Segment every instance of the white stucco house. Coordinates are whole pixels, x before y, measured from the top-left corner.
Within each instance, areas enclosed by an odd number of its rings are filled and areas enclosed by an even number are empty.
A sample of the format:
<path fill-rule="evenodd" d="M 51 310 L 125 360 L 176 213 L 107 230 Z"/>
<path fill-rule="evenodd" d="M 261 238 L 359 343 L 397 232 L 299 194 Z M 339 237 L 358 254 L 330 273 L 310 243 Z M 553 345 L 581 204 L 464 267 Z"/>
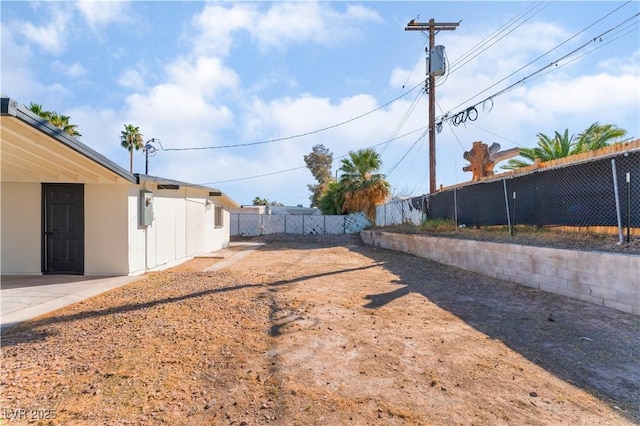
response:
<path fill-rule="evenodd" d="M 230 239 L 228 210 L 239 206 L 236 202 L 218 189 L 151 176 L 130 173 L 102 155 L 56 128 L 14 100 L 2 96 L 0 110 L 0 271 L 2 275 L 44 274 L 135 275 L 176 265 L 198 255 L 227 247 Z"/>

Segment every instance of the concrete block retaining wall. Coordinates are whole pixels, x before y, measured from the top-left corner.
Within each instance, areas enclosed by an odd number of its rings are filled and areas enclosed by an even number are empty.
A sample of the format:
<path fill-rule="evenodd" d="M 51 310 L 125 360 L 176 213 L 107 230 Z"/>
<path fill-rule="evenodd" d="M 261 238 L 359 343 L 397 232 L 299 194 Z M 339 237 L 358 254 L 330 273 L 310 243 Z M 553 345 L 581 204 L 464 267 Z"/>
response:
<path fill-rule="evenodd" d="M 612 308 L 640 316 L 640 256 L 612 253 L 579 251 L 436 237 L 413 234 L 398 234 L 379 231 L 366 230 L 361 232 L 362 239 L 366 244 L 403 252 L 492 277 L 517 283 L 545 291 Z"/>

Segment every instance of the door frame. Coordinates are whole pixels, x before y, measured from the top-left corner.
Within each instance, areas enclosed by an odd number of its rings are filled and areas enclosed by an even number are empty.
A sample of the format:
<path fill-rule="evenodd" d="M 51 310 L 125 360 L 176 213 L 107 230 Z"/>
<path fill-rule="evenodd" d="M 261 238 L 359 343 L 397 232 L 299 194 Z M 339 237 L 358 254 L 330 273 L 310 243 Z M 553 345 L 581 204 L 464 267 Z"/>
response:
<path fill-rule="evenodd" d="M 78 183 L 42 183 L 41 190 L 42 197 L 41 224 L 41 270 L 44 275 L 57 274 L 80 275 L 84 275 L 85 245 L 84 239 L 85 235 L 85 223 L 84 216 L 85 212 L 84 197 L 84 184 Z M 80 245 L 80 255 L 79 268 L 73 271 L 49 271 L 49 260 L 47 232 L 47 222 L 49 210 L 49 204 L 47 194 L 49 188 L 62 187 L 76 187 L 79 193 L 78 216 L 81 223 L 78 240 Z"/>

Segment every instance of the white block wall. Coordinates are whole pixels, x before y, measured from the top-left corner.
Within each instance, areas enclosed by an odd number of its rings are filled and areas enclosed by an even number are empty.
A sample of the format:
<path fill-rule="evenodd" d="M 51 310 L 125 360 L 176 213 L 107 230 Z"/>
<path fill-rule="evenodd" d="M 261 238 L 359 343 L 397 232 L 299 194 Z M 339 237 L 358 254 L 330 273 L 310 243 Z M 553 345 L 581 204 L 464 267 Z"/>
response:
<path fill-rule="evenodd" d="M 609 307 L 636 315 L 640 315 L 640 256 L 612 253 L 579 251 L 498 243 L 435 237 L 412 234 L 399 234 L 376 231 L 362 231 L 361 236 L 366 244 L 408 253 L 444 264 L 479 273 L 496 278 L 518 283 L 548 292 Z"/>

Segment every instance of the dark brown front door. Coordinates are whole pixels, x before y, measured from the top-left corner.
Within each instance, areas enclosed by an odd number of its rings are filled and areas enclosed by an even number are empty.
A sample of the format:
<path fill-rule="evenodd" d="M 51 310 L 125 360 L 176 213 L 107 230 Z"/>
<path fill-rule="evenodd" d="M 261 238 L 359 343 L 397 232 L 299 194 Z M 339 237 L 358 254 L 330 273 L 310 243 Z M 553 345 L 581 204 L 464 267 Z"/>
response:
<path fill-rule="evenodd" d="M 43 184 L 43 274 L 84 274 L 84 186 L 80 184 Z"/>

